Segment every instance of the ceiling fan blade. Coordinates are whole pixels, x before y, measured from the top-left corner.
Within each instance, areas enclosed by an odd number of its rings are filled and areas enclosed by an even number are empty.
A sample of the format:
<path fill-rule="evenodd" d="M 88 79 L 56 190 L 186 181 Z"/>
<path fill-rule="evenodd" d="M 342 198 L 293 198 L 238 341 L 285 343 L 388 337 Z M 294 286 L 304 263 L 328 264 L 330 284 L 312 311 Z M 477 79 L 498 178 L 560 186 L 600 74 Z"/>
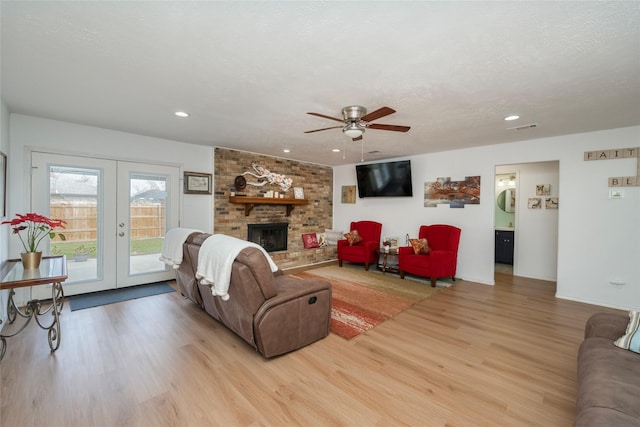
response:
<path fill-rule="evenodd" d="M 333 126 L 335 127 L 331 127 L 306 131 L 303 133 L 310 133 L 322 131 L 326 130 L 339 128 L 343 128 L 345 126 Z"/>
<path fill-rule="evenodd" d="M 312 112 L 308 112 L 307 114 L 316 116 L 324 118 L 341 122 L 344 122 L 344 120 L 340 118 L 337 118 L 321 114 Z"/>
<path fill-rule="evenodd" d="M 360 137 L 352 138 L 353 141 L 359 141 L 363 139 L 362 135 L 358 136 Z"/>
<path fill-rule="evenodd" d="M 379 109 L 365 115 L 360 119 L 364 121 L 368 122 L 384 117 L 391 114 L 395 113 L 396 111 L 388 107 L 381 107 Z"/>
<path fill-rule="evenodd" d="M 406 132 L 410 130 L 409 126 L 392 125 L 382 124 L 368 124 L 367 128 L 379 130 L 395 131 L 400 132 Z"/>

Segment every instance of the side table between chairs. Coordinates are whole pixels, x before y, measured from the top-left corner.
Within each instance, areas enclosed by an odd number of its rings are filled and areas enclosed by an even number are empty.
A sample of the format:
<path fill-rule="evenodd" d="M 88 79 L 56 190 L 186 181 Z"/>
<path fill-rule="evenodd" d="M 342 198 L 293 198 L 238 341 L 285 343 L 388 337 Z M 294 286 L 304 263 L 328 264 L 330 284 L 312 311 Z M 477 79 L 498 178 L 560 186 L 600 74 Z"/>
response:
<path fill-rule="evenodd" d="M 378 267 L 384 274 L 388 271 L 396 273 L 399 271 L 397 262 L 393 267 L 389 267 L 388 261 L 390 255 L 397 260 L 398 251 L 398 247 L 389 247 L 383 246 L 379 248 L 379 252 L 382 256 L 383 261 L 381 265 L 379 263 Z"/>

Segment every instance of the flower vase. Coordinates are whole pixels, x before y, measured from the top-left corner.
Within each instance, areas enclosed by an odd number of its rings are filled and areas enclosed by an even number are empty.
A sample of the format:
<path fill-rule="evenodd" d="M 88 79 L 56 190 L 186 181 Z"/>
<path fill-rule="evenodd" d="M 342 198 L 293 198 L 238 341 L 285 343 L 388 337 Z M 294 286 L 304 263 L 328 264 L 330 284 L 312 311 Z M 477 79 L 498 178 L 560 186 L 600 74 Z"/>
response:
<path fill-rule="evenodd" d="M 39 268 L 41 261 L 42 256 L 42 252 L 28 252 L 24 253 L 21 253 L 23 268 L 26 270 Z"/>

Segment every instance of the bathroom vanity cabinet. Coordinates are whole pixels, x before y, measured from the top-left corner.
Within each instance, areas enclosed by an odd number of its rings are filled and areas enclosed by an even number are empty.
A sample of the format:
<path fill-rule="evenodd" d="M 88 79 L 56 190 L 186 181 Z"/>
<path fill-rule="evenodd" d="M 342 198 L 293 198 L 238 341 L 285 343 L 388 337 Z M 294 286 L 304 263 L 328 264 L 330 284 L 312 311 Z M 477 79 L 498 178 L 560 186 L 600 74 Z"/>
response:
<path fill-rule="evenodd" d="M 495 230 L 495 262 L 500 263 L 513 265 L 514 249 L 514 230 Z"/>

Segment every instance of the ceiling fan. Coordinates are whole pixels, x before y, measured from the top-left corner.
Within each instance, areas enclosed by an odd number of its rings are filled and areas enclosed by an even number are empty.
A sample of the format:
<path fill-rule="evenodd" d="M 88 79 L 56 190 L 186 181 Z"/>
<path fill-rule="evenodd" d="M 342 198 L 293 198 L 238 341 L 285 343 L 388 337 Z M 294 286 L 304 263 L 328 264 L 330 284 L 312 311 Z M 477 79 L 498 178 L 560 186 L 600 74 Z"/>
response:
<path fill-rule="evenodd" d="M 363 106 L 353 105 L 354 106 L 343 107 L 342 112 L 343 118 L 338 118 L 312 112 L 308 112 L 308 114 L 340 122 L 342 121 L 343 125 L 306 131 L 304 133 L 310 133 L 332 129 L 342 128 L 343 132 L 354 141 L 362 140 L 362 136 L 366 129 L 371 129 L 392 131 L 401 132 L 406 132 L 411 128 L 407 126 L 370 123 L 373 121 L 391 114 L 397 112 L 390 107 L 382 107 L 372 112 L 367 114 L 367 110 Z"/>

